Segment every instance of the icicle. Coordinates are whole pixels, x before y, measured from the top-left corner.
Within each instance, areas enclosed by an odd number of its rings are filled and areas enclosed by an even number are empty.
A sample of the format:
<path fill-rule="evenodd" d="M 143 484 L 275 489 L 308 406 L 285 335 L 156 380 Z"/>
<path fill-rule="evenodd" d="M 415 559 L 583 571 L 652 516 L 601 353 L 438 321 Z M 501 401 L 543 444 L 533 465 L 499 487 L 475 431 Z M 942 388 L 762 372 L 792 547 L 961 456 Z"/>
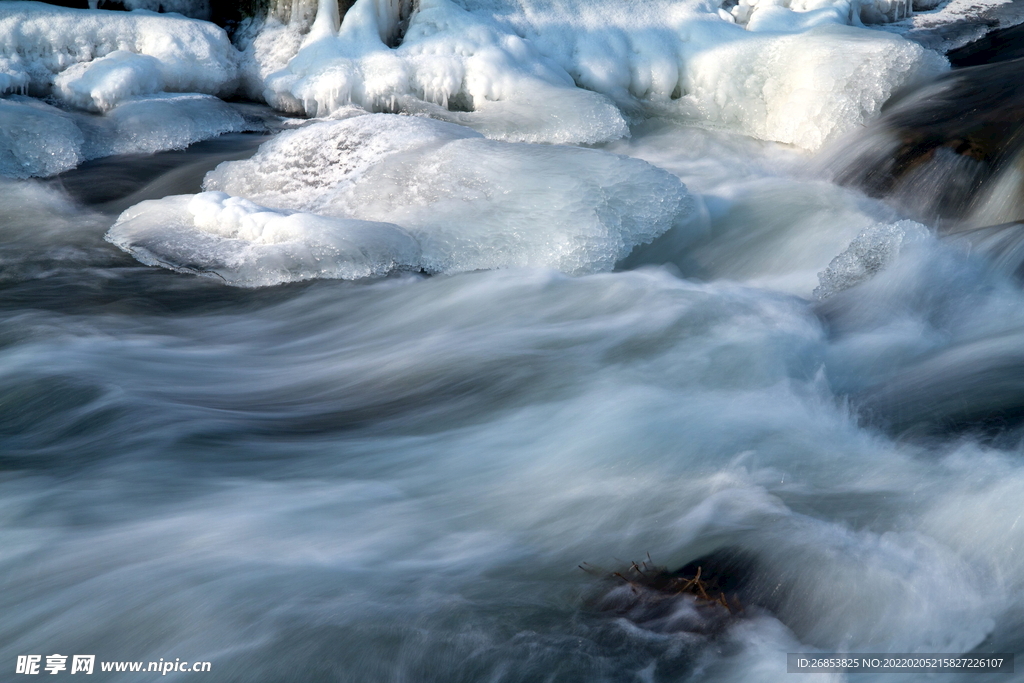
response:
<path fill-rule="evenodd" d="M 310 37 L 314 39 L 336 35 L 340 26 L 340 21 L 339 10 L 337 0 L 319 0 L 315 19 L 310 32 Z"/>

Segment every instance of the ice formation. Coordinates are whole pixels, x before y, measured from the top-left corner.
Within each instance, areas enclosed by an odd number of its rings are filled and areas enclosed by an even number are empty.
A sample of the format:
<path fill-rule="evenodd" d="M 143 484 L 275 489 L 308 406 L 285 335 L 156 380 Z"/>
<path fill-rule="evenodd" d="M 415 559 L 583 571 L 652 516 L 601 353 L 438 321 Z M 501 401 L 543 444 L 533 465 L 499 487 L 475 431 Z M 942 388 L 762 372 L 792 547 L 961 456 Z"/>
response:
<path fill-rule="evenodd" d="M 88 160 L 117 154 L 134 154 L 183 149 L 194 143 L 231 132 L 239 132 L 255 128 L 238 111 L 220 99 L 208 95 L 194 94 L 160 94 L 126 100 L 102 117 L 80 117 L 81 126 L 86 132 L 86 142 L 83 151 Z M 160 126 L 154 126 L 152 121 L 160 121 Z"/>
<path fill-rule="evenodd" d="M 124 212 L 107 234 L 107 240 L 125 250 L 147 265 L 158 265 L 178 271 L 220 278 L 229 285 L 255 287 L 318 278 L 353 279 L 382 276 L 396 268 L 418 268 L 419 246 L 407 232 L 392 224 L 326 217 L 284 210 L 273 210 L 218 192 L 208 192 L 195 195 L 184 195 L 143 202 Z"/>
<path fill-rule="evenodd" d="M 924 46 L 946 53 L 964 46 L 983 37 L 991 31 L 1018 25 L 1024 17 L 1024 6 L 1014 0 L 913 0 L 914 10 L 930 10 L 911 15 L 900 21 L 878 25 L 880 29 L 905 36 Z"/>
<path fill-rule="evenodd" d="M 644 112 L 674 115 L 812 149 L 871 118 L 896 89 L 947 68 L 944 58 L 898 36 L 844 27 L 869 11 L 890 13 L 890 0 L 867 3 L 822 1 L 736 5 L 730 14 L 713 2 L 654 0 L 641 6 L 621 0 L 598 2 L 571 0 L 554 5 L 538 0 L 418 0 L 357 0 L 339 23 L 336 2 L 324 0 L 307 34 L 274 21 L 247 48 L 245 66 L 249 90 L 258 90 L 275 108 L 321 116 L 352 102 L 373 111 L 423 112 L 476 128 L 487 136 L 503 140 L 591 143 L 626 136 L 626 117 Z M 741 13 L 748 29 L 735 23 Z"/>
<path fill-rule="evenodd" d="M 784 31 L 829 23 L 857 25 L 886 23 L 904 20 L 913 14 L 913 3 L 909 0 L 789 0 L 739 0 L 729 9 L 729 14 L 737 23 L 744 24 L 750 30 L 777 30 Z"/>
<path fill-rule="evenodd" d="M 829 25 L 794 35 L 773 36 L 760 34 L 745 40 L 726 42 L 693 56 L 685 83 L 687 94 L 675 104 L 662 107 L 665 112 L 677 111 L 692 118 L 735 129 L 758 138 L 783 142 L 814 150 L 875 117 L 893 93 L 904 86 L 940 72 L 947 67 L 944 57 L 903 39 L 850 27 Z"/>
<path fill-rule="evenodd" d="M 102 116 L 66 111 L 31 98 L 16 96 L 0 100 L 0 175 L 17 178 L 48 177 L 76 167 L 84 161 L 117 154 L 148 153 L 184 148 L 196 142 L 230 132 L 239 132 L 252 128 L 244 117 L 230 105 L 212 96 L 195 94 L 161 94 L 126 100 Z"/>
<path fill-rule="evenodd" d="M 467 128 L 426 118 L 378 114 L 318 123 L 282 134 L 268 142 L 249 160 L 224 163 L 207 175 L 204 188 L 247 198 L 263 205 L 333 216 L 397 223 L 418 239 L 422 249 L 421 265 L 426 271 L 448 273 L 507 267 L 544 267 L 575 273 L 609 270 L 637 245 L 649 242 L 674 226 L 685 233 L 696 204 L 676 176 L 639 160 L 583 148 L 492 141 Z"/>
<path fill-rule="evenodd" d="M 79 108 L 97 111 L 107 111 L 126 98 L 160 92 L 164 85 L 160 69 L 160 61 L 153 57 L 122 50 L 117 50 L 94 61 L 75 64 L 58 74 L 54 80 L 54 95 L 61 100 Z"/>
<path fill-rule="evenodd" d="M 476 127 L 495 138 L 513 141 L 575 143 L 592 143 L 628 135 L 625 121 L 615 105 L 600 94 L 576 88 L 568 74 L 537 51 L 530 43 L 483 17 L 460 9 L 446 0 L 421 0 L 403 36 L 399 35 L 404 10 L 411 13 L 411 2 L 367 2 L 360 0 L 347 13 L 339 29 L 336 24 L 338 13 L 321 10 L 300 50 L 283 69 L 272 73 L 259 62 L 283 61 L 276 51 L 250 65 L 261 73 L 266 101 L 279 109 L 319 116 L 354 102 L 372 111 L 419 111 Z M 322 8 L 335 8 L 335 2 L 321 2 Z"/>
<path fill-rule="evenodd" d="M 19 97 L 11 99 L 0 99 L 0 176 L 22 178 L 51 176 L 75 167 L 84 160 L 82 153 L 84 136 L 72 115 L 44 103 L 28 98 Z"/>
<path fill-rule="evenodd" d="M 900 253 L 905 244 L 925 239 L 930 234 L 928 228 L 921 224 L 910 220 L 905 220 L 892 224 L 884 224 L 867 229 L 857 236 L 847 249 L 832 260 L 827 269 L 819 274 L 819 287 L 814 290 L 814 295 L 820 299 L 824 299 L 869 279 L 890 264 Z"/>
<path fill-rule="evenodd" d="M 337 0 L 276 2 L 264 24 L 241 31 L 242 58 L 218 26 L 176 15 L 74 10 L 18 0 L 0 3 L 0 91 L 52 96 L 68 105 L 102 113 L 127 99 L 167 91 L 229 95 L 242 84 L 245 92 L 287 112 L 326 117 L 354 104 L 370 111 L 423 114 L 474 128 L 489 138 L 516 142 L 597 143 L 629 135 L 627 121 L 655 113 L 814 149 L 874 116 L 895 90 L 947 67 L 942 57 L 898 36 L 844 25 L 903 16 L 906 0 L 747 0 L 723 6 L 713 0 L 654 0 L 640 5 L 624 0 L 546 2 L 531 0 L 358 0 L 341 17 Z"/>
<path fill-rule="evenodd" d="M 221 28 L 207 22 L 145 11 L 121 12 L 70 9 L 36 2 L 0 2 L 0 95 L 8 94 L 0 103 L 0 175 L 19 178 L 51 176 L 74 167 L 86 160 L 114 154 L 144 153 L 183 148 L 195 142 L 229 132 L 246 130 L 246 121 L 235 109 L 215 97 L 233 94 L 238 86 L 238 54 Z M 51 98 L 57 107 L 11 93 Z M 101 117 L 80 114 L 76 110 L 105 114 Z M 190 11 L 202 9 L 193 1 Z"/>
<path fill-rule="evenodd" d="M 95 110 L 108 110 L 124 98 L 161 91 L 206 93 L 216 95 L 230 95 L 238 85 L 238 54 L 223 30 L 211 23 L 178 16 L 141 11 L 127 12 L 70 9 L 36 2 L 0 1 L 0 92 L 20 91 L 39 96 L 51 95 L 72 105 Z"/>

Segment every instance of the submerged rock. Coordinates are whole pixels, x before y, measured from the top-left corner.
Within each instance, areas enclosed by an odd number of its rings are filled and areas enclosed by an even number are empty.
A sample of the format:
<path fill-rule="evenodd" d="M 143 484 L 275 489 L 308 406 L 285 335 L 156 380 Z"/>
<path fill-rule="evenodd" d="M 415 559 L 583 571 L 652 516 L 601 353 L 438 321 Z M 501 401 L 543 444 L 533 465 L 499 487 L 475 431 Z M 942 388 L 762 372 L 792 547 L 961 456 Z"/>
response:
<path fill-rule="evenodd" d="M 743 614 L 743 608 L 735 592 L 736 581 L 723 573 L 719 576 L 712 570 L 707 572 L 699 561 L 673 571 L 655 564 L 649 557 L 640 563 L 634 562 L 625 570 L 608 574 L 587 566 L 580 565 L 586 571 L 604 576 L 613 586 L 593 601 L 593 608 L 599 612 L 612 613 L 631 622 L 644 629 L 659 633 L 685 633 L 712 636 L 722 632 L 732 620 Z"/>
<path fill-rule="evenodd" d="M 916 218 L 950 228 L 973 226 L 1024 219 L 1024 197 L 1011 176 L 1020 173 L 1024 143 L 1024 82 L 1019 78 L 1024 61 L 1020 59 L 958 70 L 890 104 L 882 117 L 865 131 L 849 139 L 828 157 L 825 165 L 837 182 L 858 187 L 874 197 L 885 197 Z"/>

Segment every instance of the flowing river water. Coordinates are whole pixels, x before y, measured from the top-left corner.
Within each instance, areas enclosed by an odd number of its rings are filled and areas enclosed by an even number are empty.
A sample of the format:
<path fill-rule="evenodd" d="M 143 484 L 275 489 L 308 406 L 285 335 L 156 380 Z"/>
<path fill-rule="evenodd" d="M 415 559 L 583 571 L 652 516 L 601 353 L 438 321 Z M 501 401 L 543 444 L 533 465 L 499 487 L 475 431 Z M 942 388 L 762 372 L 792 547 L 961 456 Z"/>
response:
<path fill-rule="evenodd" d="M 688 219 L 602 273 L 527 266 L 483 269 L 472 251 L 462 273 L 410 266 L 369 280 L 314 279 L 256 288 L 229 287 L 194 260 L 148 267 L 104 239 L 121 212 L 146 199 L 239 185 L 246 171 L 213 187 L 207 172 L 245 162 L 276 134 L 235 133 L 176 152 L 99 159 L 48 180 L 0 180 L 0 662 L 31 652 L 94 653 L 102 660 L 186 659 L 213 662 L 211 674 L 177 673 L 158 679 L 312 683 L 322 681 L 772 681 L 785 679 L 786 652 L 1024 652 L 1024 294 L 1020 282 L 1024 209 L 1020 63 L 985 57 L 894 101 L 876 122 L 817 153 L 660 117 L 631 122 L 631 137 L 549 160 L 516 146 L 457 139 L 473 154 L 416 176 L 421 184 L 387 186 L 415 163 L 406 159 L 348 200 L 368 209 L 446 181 L 482 188 L 480 177 L 449 179 L 473 159 L 502 175 L 522 201 L 580 203 L 582 212 L 625 212 L 598 204 L 589 185 L 559 178 L 531 185 L 530 170 L 596 163 L 590 149 L 645 161 L 683 181 L 695 200 Z M 699 566 L 729 595 L 730 609 L 620 581 L 634 561 L 675 570 Z M 858 674 L 858 680 L 1008 680 L 1003 674 Z M 444 222 L 477 221 L 449 205 L 431 206 Z M 670 194 L 660 174 L 636 182 Z M 488 198 L 497 221 L 508 205 Z M 808 680 L 844 680 L 841 674 L 806 675 Z"/>

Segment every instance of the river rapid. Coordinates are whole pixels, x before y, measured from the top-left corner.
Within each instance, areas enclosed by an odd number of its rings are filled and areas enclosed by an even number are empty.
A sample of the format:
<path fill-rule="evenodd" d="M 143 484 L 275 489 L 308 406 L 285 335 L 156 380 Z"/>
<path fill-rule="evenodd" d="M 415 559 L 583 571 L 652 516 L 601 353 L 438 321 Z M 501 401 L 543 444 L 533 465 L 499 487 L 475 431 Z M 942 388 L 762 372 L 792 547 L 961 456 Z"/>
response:
<path fill-rule="evenodd" d="M 633 116 L 627 138 L 566 147 L 487 139 L 454 123 L 382 114 L 339 116 L 311 125 L 245 104 L 238 111 L 274 122 L 267 132 L 235 132 L 182 151 L 105 157 L 46 180 L 0 179 L 0 663 L 31 653 L 95 653 L 98 660 L 210 660 L 212 673 L 140 674 L 131 680 L 319 681 L 714 681 L 738 683 L 785 680 L 787 652 L 1024 652 L 1024 431 L 1024 292 L 1019 281 L 1022 186 L 1018 138 L 998 139 L 996 152 L 961 155 L 947 140 L 912 147 L 926 162 L 884 167 L 903 131 L 937 125 L 926 107 L 904 94 L 877 121 L 813 152 L 672 116 Z M 237 253 L 200 230 L 207 215 L 250 229 L 249 215 L 297 230 L 348 231 L 326 251 L 279 252 L 270 238 Z M 323 140 L 367 140 L 378 125 L 367 167 L 328 198 L 318 180 L 259 181 L 290 163 L 329 177 L 340 162 L 321 159 Z M 650 588 L 630 567 L 633 561 L 671 572 L 698 567 L 727 595 L 728 608 Z M 857 674 L 863 680 L 1010 680 L 1004 674 Z M 1012 92 L 988 110 L 1020 102 L 1019 65 L 995 78 Z M 368 225 L 392 225 L 387 242 L 353 243 Z M 162 199 L 205 191 L 203 208 Z M 955 174 L 973 174 L 960 195 L 947 197 Z M 918 86 L 930 93 L 957 79 L 941 75 Z M 842 674 L 803 674 L 808 682 L 846 680 Z M 131 676 L 95 671 L 101 681 Z M 887 185 L 869 170 L 888 168 Z"/>

